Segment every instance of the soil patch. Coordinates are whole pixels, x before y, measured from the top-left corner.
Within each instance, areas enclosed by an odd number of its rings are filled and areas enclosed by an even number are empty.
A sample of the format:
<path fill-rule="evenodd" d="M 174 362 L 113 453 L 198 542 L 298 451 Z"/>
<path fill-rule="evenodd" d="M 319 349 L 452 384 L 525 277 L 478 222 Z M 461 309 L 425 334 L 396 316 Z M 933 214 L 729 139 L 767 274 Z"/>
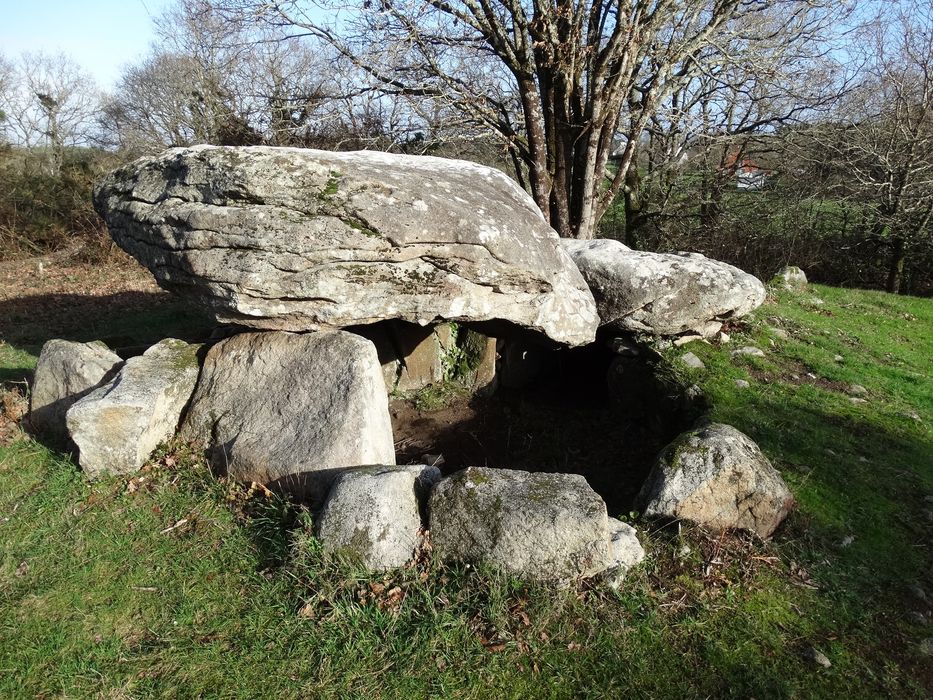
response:
<path fill-rule="evenodd" d="M 776 376 L 766 371 L 750 367 L 748 369 L 750 375 L 757 381 L 763 383 L 770 383 L 779 382 L 787 384 L 802 385 L 806 384 L 819 387 L 825 390 L 840 393 L 847 393 L 849 385 L 847 383 L 828 379 L 815 374 L 812 369 L 799 362 L 787 361 L 781 369 L 780 374 Z"/>
<path fill-rule="evenodd" d="M 154 312 L 160 312 L 159 321 L 171 331 L 188 329 L 203 326 L 196 317 L 200 314 L 178 298 L 158 288 L 149 272 L 121 251 L 115 251 L 105 263 L 95 264 L 82 261 L 71 251 L 36 258 L 0 262 L 0 341 L 35 351 L 49 338 L 60 338 L 83 341 L 99 339 L 123 355 L 137 354 L 162 337 L 158 324 L 141 320 Z"/>

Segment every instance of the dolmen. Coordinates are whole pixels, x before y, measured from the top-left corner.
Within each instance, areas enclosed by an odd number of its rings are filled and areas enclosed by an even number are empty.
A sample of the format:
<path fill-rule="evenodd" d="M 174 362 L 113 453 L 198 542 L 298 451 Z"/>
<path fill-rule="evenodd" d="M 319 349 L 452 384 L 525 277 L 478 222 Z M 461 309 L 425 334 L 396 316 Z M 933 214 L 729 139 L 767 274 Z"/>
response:
<path fill-rule="evenodd" d="M 131 474 L 146 461 L 157 445 L 177 435 L 201 447 L 215 470 L 243 482 L 258 482 L 312 504 L 317 509 L 316 532 L 327 552 L 350 551 L 370 572 L 397 568 L 414 559 L 430 535 L 436 557 L 496 567 L 523 577 L 562 583 L 598 576 L 614 587 L 646 556 L 634 527 L 610 517 L 602 500 L 579 475 L 534 473 L 475 466 L 445 477 L 435 466 L 397 465 L 387 395 L 444 379 L 454 358 L 473 357 L 471 387 L 488 391 L 496 377 L 497 342 L 473 329 L 528 334 L 553 347 L 591 345 L 599 328 L 667 335 L 701 332 L 753 310 L 765 298 L 759 281 L 735 268 L 700 257 L 641 254 L 613 241 L 561 242 L 524 190 L 496 169 L 458 160 L 367 152 L 338 153 L 294 148 L 197 146 L 166 151 L 116 170 L 98 183 L 94 202 L 117 244 L 150 270 L 160 286 L 208 310 L 225 329 L 222 340 L 200 345 L 169 338 L 125 361 L 103 345 L 49 341 L 40 355 L 32 398 L 32 427 L 72 450 L 89 478 Z M 744 448 L 742 489 L 755 489 L 757 464 L 775 493 L 736 525 L 768 537 L 791 503 L 770 467 L 740 437 L 729 436 Z M 701 512 L 690 494 L 666 459 L 646 492 L 652 513 L 675 518 Z M 729 476 L 698 462 L 695 469 L 713 469 L 707 480 L 729 483 Z M 707 518 L 709 527 L 731 527 L 728 518 Z M 769 504 L 785 510 L 777 515 L 766 512 Z"/>

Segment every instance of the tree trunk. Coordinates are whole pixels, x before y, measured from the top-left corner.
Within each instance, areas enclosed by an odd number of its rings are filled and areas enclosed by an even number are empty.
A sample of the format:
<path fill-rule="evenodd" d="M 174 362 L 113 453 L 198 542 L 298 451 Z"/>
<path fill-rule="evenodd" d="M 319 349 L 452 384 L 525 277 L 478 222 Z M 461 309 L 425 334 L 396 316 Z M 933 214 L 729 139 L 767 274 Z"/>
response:
<path fill-rule="evenodd" d="M 893 240 L 887 285 L 887 291 L 897 295 L 900 291 L 906 257 L 906 252 L 903 238 L 898 237 Z"/>
<path fill-rule="evenodd" d="M 626 174 L 624 191 L 625 221 L 625 244 L 632 249 L 639 249 L 639 239 L 638 230 L 643 222 L 642 212 L 643 202 L 641 195 L 641 179 L 637 168 L 633 165 Z"/>

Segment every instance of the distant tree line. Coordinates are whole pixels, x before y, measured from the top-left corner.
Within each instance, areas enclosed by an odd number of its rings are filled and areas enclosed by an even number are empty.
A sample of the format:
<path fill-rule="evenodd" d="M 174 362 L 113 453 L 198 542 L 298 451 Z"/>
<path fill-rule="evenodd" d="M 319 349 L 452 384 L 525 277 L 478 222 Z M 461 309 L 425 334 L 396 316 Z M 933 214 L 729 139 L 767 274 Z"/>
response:
<path fill-rule="evenodd" d="M 85 203 L 94 177 L 112 164 L 168 147 L 202 143 L 383 150 L 464 157 L 500 167 L 516 178 L 562 237 L 612 236 L 640 249 L 694 249 L 738 264 L 766 278 L 785 263 L 800 264 L 818 280 L 921 294 L 933 294 L 933 8 L 921 0 L 519 0 L 180 0 L 156 21 L 156 40 L 143 60 L 127 68 L 111 91 L 103 93 L 80 67 L 63 55 L 0 56 L 0 175 L 11 184 L 0 195 L 0 254 L 65 245 L 72 233 L 100 236 L 99 225 Z"/>

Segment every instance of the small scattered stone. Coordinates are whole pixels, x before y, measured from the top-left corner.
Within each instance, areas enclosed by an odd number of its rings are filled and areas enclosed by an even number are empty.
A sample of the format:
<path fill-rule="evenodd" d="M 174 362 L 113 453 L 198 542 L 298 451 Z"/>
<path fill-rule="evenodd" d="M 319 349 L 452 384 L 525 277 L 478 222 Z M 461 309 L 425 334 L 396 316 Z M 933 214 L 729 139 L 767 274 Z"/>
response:
<path fill-rule="evenodd" d="M 809 302 L 813 305 L 820 306 L 825 304 L 824 300 L 820 298 L 816 297 L 812 297 Z"/>
<path fill-rule="evenodd" d="M 847 388 L 847 392 L 852 396 L 863 397 L 868 395 L 868 391 L 864 386 L 857 384 L 850 384 Z"/>
<path fill-rule="evenodd" d="M 899 415 L 919 423 L 923 421 L 920 416 L 917 412 L 913 411 L 903 411 L 898 414 Z"/>
<path fill-rule="evenodd" d="M 750 388 L 750 384 L 747 380 L 741 379 L 737 379 L 735 382 L 735 386 L 740 389 L 745 389 Z"/>
<path fill-rule="evenodd" d="M 859 456 L 857 460 L 861 463 L 866 463 L 866 464 L 870 462 L 867 458 L 863 456 Z"/>
<path fill-rule="evenodd" d="M 844 361 L 844 360 L 843 356 L 842 356 L 838 354 L 834 355 L 833 360 L 838 363 L 840 363 Z"/>
<path fill-rule="evenodd" d="M 806 375 L 808 379 L 814 380 L 818 379 L 817 375 L 816 375 L 813 373 L 808 372 Z"/>
<path fill-rule="evenodd" d="M 798 381 L 800 380 L 800 376 L 797 374 L 791 374 L 790 377 L 793 381 Z"/>
<path fill-rule="evenodd" d="M 705 395 L 701 387 L 696 384 L 691 384 L 684 392 L 684 399 L 692 404 L 696 404 L 704 400 L 705 400 Z"/>
<path fill-rule="evenodd" d="M 928 597 L 926 591 L 917 583 L 913 583 L 908 586 L 908 591 L 912 597 L 921 602 L 926 603 L 928 602 Z"/>
<path fill-rule="evenodd" d="M 933 494 L 929 494 L 924 497 L 924 501 L 927 503 L 933 504 Z"/>
<path fill-rule="evenodd" d="M 742 356 L 765 357 L 765 353 L 759 348 L 752 346 L 745 346 L 734 351 L 730 354 L 734 357 Z"/>
<path fill-rule="evenodd" d="M 629 357 L 634 357 L 640 355 L 641 351 L 637 344 L 626 338 L 616 337 L 618 338 L 612 338 L 607 341 L 607 345 L 612 352 L 619 355 Z"/>
<path fill-rule="evenodd" d="M 783 329 L 774 327 L 769 327 L 768 330 L 770 334 L 777 338 L 781 340 L 789 340 L 789 335 L 787 331 Z"/>
<path fill-rule="evenodd" d="M 688 556 L 692 553 L 692 549 L 686 543 L 678 551 L 678 556 L 684 558 Z"/>
<path fill-rule="evenodd" d="M 802 269 L 796 266 L 786 266 L 779 271 L 772 280 L 772 284 L 776 285 L 788 291 L 794 291 L 798 292 L 806 289 L 808 282 L 806 275 Z"/>
<path fill-rule="evenodd" d="M 690 335 L 686 335 L 680 336 L 674 339 L 673 343 L 675 347 L 680 347 L 689 343 L 700 340 L 703 340 L 703 336 L 692 334 Z"/>
<path fill-rule="evenodd" d="M 840 544 L 841 548 L 846 548 L 850 546 L 855 540 L 855 536 L 851 535 L 847 535 L 849 536 L 844 537 Z"/>
<path fill-rule="evenodd" d="M 804 653 L 804 658 L 824 668 L 830 668 L 832 665 L 828 657 L 819 650 L 814 647 L 809 647 Z"/>
<path fill-rule="evenodd" d="M 854 396 L 849 398 L 850 403 L 857 405 L 861 405 L 869 403 L 866 399 L 859 397 Z"/>
<path fill-rule="evenodd" d="M 728 333 L 721 331 L 716 338 L 720 344 L 728 344 L 730 341 L 730 336 Z"/>
<path fill-rule="evenodd" d="M 688 352 L 681 356 L 680 361 L 689 368 L 694 369 L 705 369 L 705 365 L 693 352 Z"/>
<path fill-rule="evenodd" d="M 922 613 L 918 611 L 909 611 L 907 616 L 911 623 L 922 626 L 926 625 L 928 621 L 927 617 Z"/>
<path fill-rule="evenodd" d="M 925 639 L 920 643 L 919 648 L 920 654 L 926 657 L 930 657 L 933 656 L 933 636 Z"/>

